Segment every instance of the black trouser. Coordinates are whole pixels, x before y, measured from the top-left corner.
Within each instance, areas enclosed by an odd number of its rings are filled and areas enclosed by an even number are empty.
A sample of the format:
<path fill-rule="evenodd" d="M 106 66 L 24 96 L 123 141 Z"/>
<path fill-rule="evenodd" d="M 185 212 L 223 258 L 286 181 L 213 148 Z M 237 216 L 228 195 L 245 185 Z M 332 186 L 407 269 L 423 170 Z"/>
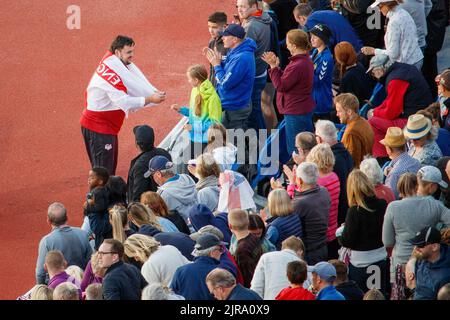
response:
<path fill-rule="evenodd" d="M 110 175 L 115 175 L 117 165 L 118 153 L 118 136 L 116 135 L 103 134 L 92 131 L 81 126 L 81 129 L 85 144 L 89 159 L 92 167 L 101 166 L 105 167 L 108 171 Z"/>

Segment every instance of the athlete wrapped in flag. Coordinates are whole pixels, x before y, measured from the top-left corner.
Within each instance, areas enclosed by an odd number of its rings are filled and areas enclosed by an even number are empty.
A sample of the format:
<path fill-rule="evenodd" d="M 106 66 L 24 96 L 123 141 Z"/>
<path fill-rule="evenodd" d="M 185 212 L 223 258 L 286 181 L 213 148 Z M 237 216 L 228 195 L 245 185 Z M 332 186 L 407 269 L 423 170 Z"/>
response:
<path fill-rule="evenodd" d="M 132 61 L 134 54 L 134 42 L 130 37 L 118 36 L 100 62 L 85 92 L 86 101 L 80 122 L 87 152 L 92 166 L 102 166 L 108 169 L 110 175 L 114 175 L 116 170 L 118 153 L 118 134 L 125 118 L 129 112 L 134 112 L 145 107 L 150 107 L 165 100 L 165 92 L 160 91 L 153 87 L 136 65 Z"/>

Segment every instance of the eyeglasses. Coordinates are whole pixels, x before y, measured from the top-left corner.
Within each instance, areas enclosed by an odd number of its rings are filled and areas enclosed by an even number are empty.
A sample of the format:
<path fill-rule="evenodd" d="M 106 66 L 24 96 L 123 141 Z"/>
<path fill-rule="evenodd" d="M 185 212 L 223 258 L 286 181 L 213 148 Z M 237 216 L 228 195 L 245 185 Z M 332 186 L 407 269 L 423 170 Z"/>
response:
<path fill-rule="evenodd" d="M 96 253 L 100 256 L 102 256 L 108 254 L 117 254 L 117 252 L 105 252 L 99 251 Z"/>

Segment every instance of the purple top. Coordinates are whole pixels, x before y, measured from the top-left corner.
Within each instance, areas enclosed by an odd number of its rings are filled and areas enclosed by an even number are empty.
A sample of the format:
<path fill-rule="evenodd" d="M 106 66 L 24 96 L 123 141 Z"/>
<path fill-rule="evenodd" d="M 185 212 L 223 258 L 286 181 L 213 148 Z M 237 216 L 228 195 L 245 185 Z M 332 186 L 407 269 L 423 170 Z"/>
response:
<path fill-rule="evenodd" d="M 79 293 L 80 300 L 82 296 L 82 292 L 80 288 L 80 284 L 78 283 L 77 282 L 75 278 L 70 276 L 64 271 L 60 273 L 51 278 L 48 284 L 48 288 L 54 289 L 60 284 L 66 282 L 70 282 L 77 286 Z"/>
<path fill-rule="evenodd" d="M 83 278 L 81 284 L 81 288 L 82 292 L 85 292 L 87 287 L 91 284 L 95 283 L 99 283 L 101 284 L 103 280 L 103 278 L 95 275 L 92 269 L 91 260 L 89 260 L 89 261 L 84 272 Z"/>

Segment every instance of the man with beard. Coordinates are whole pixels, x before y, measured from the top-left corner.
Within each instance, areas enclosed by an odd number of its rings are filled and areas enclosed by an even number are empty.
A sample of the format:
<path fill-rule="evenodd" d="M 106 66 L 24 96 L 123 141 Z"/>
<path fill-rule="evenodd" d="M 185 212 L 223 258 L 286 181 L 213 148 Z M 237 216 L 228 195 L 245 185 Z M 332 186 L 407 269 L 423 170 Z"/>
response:
<path fill-rule="evenodd" d="M 426 227 L 419 232 L 410 242 L 414 247 L 413 255 L 417 260 L 415 271 L 416 277 L 416 289 L 414 299 L 417 300 L 436 300 L 439 290 L 446 284 L 450 282 L 450 251 L 448 245 L 441 244 L 441 234 L 435 227 Z"/>
<path fill-rule="evenodd" d="M 132 38 L 118 35 L 101 61 L 90 81 L 85 93 L 85 108 L 80 119 L 81 129 L 89 159 L 92 167 L 101 166 L 107 168 L 110 175 L 115 175 L 118 155 L 118 135 L 126 115 L 131 112 L 163 102 L 166 96 L 165 92 L 160 91 L 153 87 L 136 65 L 132 62 L 134 55 L 135 44 Z"/>

